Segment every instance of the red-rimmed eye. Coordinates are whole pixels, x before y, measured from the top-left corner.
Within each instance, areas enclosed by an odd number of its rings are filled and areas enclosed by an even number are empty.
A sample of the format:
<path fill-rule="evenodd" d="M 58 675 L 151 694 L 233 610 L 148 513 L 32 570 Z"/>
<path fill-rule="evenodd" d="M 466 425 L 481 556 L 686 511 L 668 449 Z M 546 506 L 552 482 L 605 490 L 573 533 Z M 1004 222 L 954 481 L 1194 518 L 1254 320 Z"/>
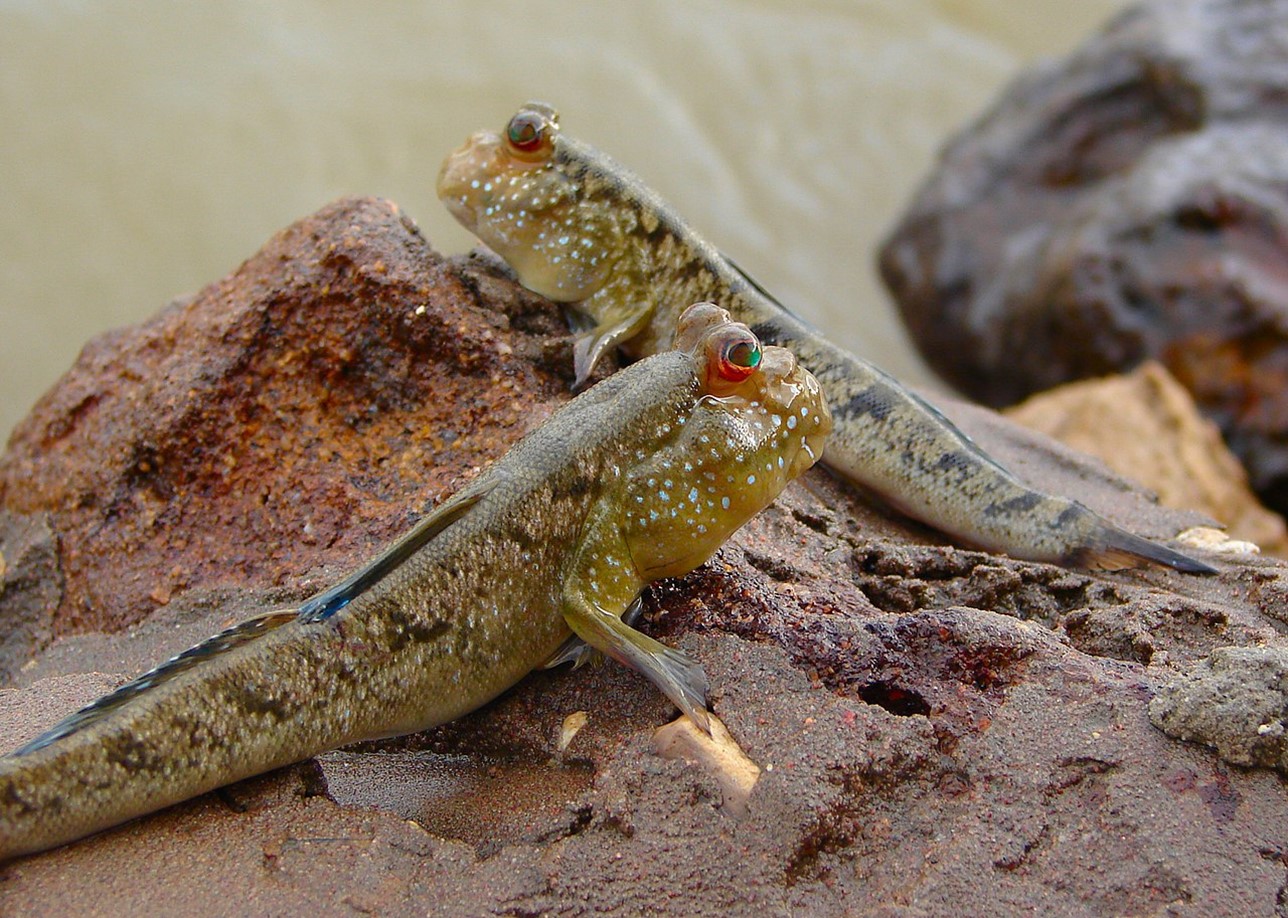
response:
<path fill-rule="evenodd" d="M 733 382 L 741 382 L 752 375 L 761 362 L 762 352 L 760 344 L 756 337 L 744 329 L 732 329 L 718 335 L 716 343 L 716 371 L 723 379 Z"/>
<path fill-rule="evenodd" d="M 541 149 L 545 140 L 545 132 L 546 122 L 541 114 L 531 111 L 521 111 L 510 120 L 506 130 L 506 137 L 508 141 L 516 150 L 526 153 L 534 153 Z"/>

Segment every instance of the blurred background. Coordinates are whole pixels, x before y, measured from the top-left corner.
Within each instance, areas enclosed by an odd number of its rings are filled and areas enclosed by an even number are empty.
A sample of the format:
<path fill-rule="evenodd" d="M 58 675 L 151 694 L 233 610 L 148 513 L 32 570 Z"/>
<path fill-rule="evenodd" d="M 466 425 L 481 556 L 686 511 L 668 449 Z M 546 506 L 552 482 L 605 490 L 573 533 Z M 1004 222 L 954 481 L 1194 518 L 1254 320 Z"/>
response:
<path fill-rule="evenodd" d="M 135 321 L 232 270 L 276 231 L 340 195 L 379 195 L 396 200 L 443 252 L 465 251 L 472 243 L 435 200 L 433 185 L 442 157 L 476 128 L 500 128 L 520 102 L 539 97 L 560 107 L 564 129 L 611 153 L 659 190 L 701 232 L 786 303 L 853 350 L 912 382 L 929 382 L 876 279 L 872 255 L 950 133 L 980 112 L 1021 66 L 1071 49 L 1127 3 L 1122 0 L 808 0 L 744 2 L 512 3 L 473 0 L 378 4 L 228 1 L 218 5 L 0 0 L 0 437 L 67 368 L 90 336 Z"/>

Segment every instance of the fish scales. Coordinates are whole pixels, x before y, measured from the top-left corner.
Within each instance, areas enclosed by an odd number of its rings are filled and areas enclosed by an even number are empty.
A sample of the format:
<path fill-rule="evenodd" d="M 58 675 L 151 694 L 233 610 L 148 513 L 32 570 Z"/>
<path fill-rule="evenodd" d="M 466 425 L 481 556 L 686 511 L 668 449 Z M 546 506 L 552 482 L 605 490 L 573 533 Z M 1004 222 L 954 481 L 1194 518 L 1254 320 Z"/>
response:
<path fill-rule="evenodd" d="M 714 306 L 700 306 L 681 325 L 683 347 L 643 361 L 577 397 L 403 537 L 354 574 L 295 608 L 266 613 L 216 636 L 82 710 L 0 761 L 0 860 L 58 845 L 223 785 L 351 742 L 413 732 L 453 719 L 482 705 L 551 659 L 577 659 L 565 649 L 572 635 L 648 676 L 700 725 L 705 723 L 705 677 L 697 663 L 628 627 L 620 618 L 649 581 L 693 569 L 819 455 L 829 426 L 819 386 L 782 348 L 761 348 L 752 334 Z M 761 469 L 755 487 L 746 486 L 743 469 Z"/>
<path fill-rule="evenodd" d="M 512 118 L 503 133 L 478 132 L 445 160 L 438 179 L 438 195 L 454 216 L 513 267 L 523 284 L 590 317 L 596 327 L 578 337 L 574 349 L 578 382 L 586 380 L 604 353 L 616 346 L 635 359 L 669 347 L 682 305 L 700 299 L 718 303 L 763 340 L 790 348 L 825 388 L 835 424 L 823 461 L 846 479 L 877 494 L 899 510 L 968 544 L 1020 558 L 1111 570 L 1151 562 L 1190 572 L 1213 572 L 1207 564 L 1121 529 L 1076 501 L 1034 490 L 997 463 L 937 410 L 880 369 L 837 346 L 788 311 L 692 229 L 665 201 L 611 157 L 561 132 L 554 108 L 530 102 Z"/>

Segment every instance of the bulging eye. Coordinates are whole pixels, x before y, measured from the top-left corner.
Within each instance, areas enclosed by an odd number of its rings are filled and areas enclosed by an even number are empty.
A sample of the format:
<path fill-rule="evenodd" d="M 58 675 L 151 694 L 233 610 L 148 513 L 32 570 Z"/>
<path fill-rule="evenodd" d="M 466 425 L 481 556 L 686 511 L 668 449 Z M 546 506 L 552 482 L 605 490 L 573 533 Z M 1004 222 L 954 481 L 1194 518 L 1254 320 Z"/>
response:
<path fill-rule="evenodd" d="M 715 343 L 716 371 L 720 377 L 731 382 L 741 382 L 752 375 L 761 362 L 762 354 L 761 346 L 756 337 L 746 330 L 736 328 L 717 334 Z"/>
<path fill-rule="evenodd" d="M 519 152 L 531 154 L 540 151 L 546 142 L 546 122 L 544 117 L 537 112 L 524 110 L 512 117 L 507 127 L 506 136 L 509 144 Z"/>

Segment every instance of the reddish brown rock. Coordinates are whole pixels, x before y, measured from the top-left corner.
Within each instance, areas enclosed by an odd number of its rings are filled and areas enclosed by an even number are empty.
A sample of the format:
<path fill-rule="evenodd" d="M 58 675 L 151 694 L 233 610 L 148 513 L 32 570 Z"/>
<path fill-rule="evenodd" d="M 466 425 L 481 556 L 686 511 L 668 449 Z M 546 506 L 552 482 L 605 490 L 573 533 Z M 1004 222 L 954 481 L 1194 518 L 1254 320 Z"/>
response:
<path fill-rule="evenodd" d="M 700 658 L 711 677 L 713 709 L 760 771 L 739 819 L 729 814 L 727 787 L 703 765 L 653 755 L 652 732 L 675 714 L 645 680 L 613 664 L 534 674 L 491 706 L 432 732 L 319 756 L 319 761 L 215 793 L 62 849 L 0 865 L 0 915 L 180 913 L 579 914 L 729 915 L 734 914 L 1268 914 L 1288 893 L 1282 846 L 1288 796 L 1273 770 L 1232 768 L 1206 747 L 1176 742 L 1149 724 L 1147 708 L 1156 686 L 1203 680 L 1209 654 L 1229 645 L 1284 647 L 1286 567 L 1260 558 L 1205 579 L 1161 570 L 1098 576 L 962 550 L 887 514 L 815 469 L 694 573 L 650 590 L 642 628 Z M 58 424 L 51 407 L 85 405 L 87 382 L 75 373 L 50 395 L 14 449 L 35 479 L 54 490 L 31 431 L 101 426 L 103 443 L 178 442 L 157 455 L 199 458 L 159 500 L 142 500 L 109 476 L 116 510 L 100 526 L 146 537 L 133 568 L 144 579 L 143 556 L 177 541 L 194 573 L 160 608 L 123 632 L 97 633 L 85 617 L 34 619 L 38 596 L 63 589 L 57 559 L 98 537 L 94 528 L 57 527 L 79 507 L 44 510 L 56 538 L 32 523 L 7 559 L 0 623 L 53 621 L 64 635 L 19 670 L 0 698 L 0 751 L 22 743 L 68 710 L 227 623 L 289 599 L 378 543 L 438 490 L 426 468 L 466 469 L 561 394 L 566 381 L 542 368 L 568 360 L 554 310 L 472 262 L 443 262 L 382 202 L 340 203 L 288 232 L 218 289 L 276 265 L 303 265 L 332 244 L 300 227 L 342 227 L 347 252 L 405 251 L 404 261 L 382 258 L 397 290 L 460 290 L 431 314 L 454 316 L 400 351 L 419 301 L 369 298 L 371 275 L 337 268 L 280 316 L 257 282 L 221 305 L 226 315 L 256 314 L 262 340 L 240 338 L 256 371 L 208 373 L 228 423 L 165 427 L 103 395 L 78 423 Z M 977 408 L 947 406 L 980 442 L 1045 486 L 1071 492 L 1140 531 L 1171 535 L 1195 518 L 1158 507 L 1129 484 L 1067 450 Z M 240 457 L 228 473 L 244 492 L 277 501 L 290 481 L 332 481 L 316 514 L 331 521 L 333 500 L 356 520 L 313 546 L 291 542 L 287 510 L 300 527 L 316 516 L 307 501 L 275 503 L 277 519 L 217 487 L 207 465 L 231 451 Z M 92 350 L 108 385 L 146 397 L 148 376 L 124 372 L 153 353 L 147 328 L 215 323 L 201 298 Z M 268 559 L 216 531 L 241 518 L 261 547 L 279 530 L 290 545 Z M 359 315 L 339 341 L 318 317 L 332 299 Z M 194 481 L 232 508 L 209 518 L 184 505 Z M 49 461 L 62 470 L 77 468 L 70 440 L 50 437 Z M 301 409 L 305 434 L 269 406 L 331 404 L 345 410 Z M 250 480 L 251 444 L 282 450 Z M 587 723 L 561 748 L 564 723 L 584 711 Z M 346 341 L 352 374 L 327 370 Z M 364 392 L 383 406 L 351 424 Z M 111 583 L 81 570 L 87 596 Z M 224 340 L 213 334 L 193 339 L 199 354 Z M 275 340 L 313 358 L 281 359 Z M 341 456 L 358 464 L 362 477 L 345 475 Z M 133 611 L 156 603 L 136 589 Z"/>
<path fill-rule="evenodd" d="M 1150 357 L 1163 362 L 1190 391 L 1248 469 L 1253 487 L 1274 510 L 1288 511 L 1288 201 L 1288 56 L 1288 1 L 1153 0 L 1133 7 L 1065 61 L 1037 66 L 1015 82 L 994 107 L 945 147 L 939 164 L 881 251 L 881 271 L 925 357 L 955 387 L 991 405 L 1005 405 L 1068 380 L 1125 370 Z"/>
<path fill-rule="evenodd" d="M 53 570 L 28 612 L 10 616 L 0 674 L 55 635 L 128 626 L 189 588 L 286 586 L 298 595 L 369 555 L 469 473 L 494 458 L 567 393 L 567 381 L 540 358 L 560 320 L 556 309 L 505 284 L 513 316 L 497 311 L 485 295 L 500 280 L 490 268 L 466 260 L 446 261 L 431 249 L 414 225 L 389 202 L 356 199 L 338 202 L 279 234 L 235 272 L 139 326 L 111 332 L 88 343 L 75 365 L 18 426 L 0 463 L 0 552 L 7 558 L 34 553 Z M 3 578 L 6 603 L 23 589 L 21 568 L 11 563 Z"/>

